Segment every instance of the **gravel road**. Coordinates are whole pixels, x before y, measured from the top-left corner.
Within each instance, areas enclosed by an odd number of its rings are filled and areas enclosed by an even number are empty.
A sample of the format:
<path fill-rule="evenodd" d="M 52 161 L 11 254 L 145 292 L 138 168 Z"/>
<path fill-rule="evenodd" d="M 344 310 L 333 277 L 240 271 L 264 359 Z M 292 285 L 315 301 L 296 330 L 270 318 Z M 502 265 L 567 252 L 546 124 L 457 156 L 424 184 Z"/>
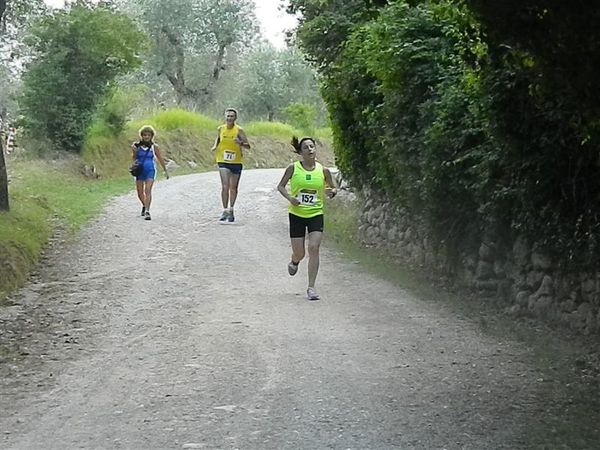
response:
<path fill-rule="evenodd" d="M 285 201 L 274 189 L 283 170 L 249 170 L 243 174 L 235 224 L 219 224 L 218 176 L 216 172 L 178 177 L 156 183 L 151 222 L 142 220 L 134 193 L 111 200 L 102 214 L 72 240 L 56 243 L 29 284 L 11 299 L 11 306 L 0 309 L 0 448 L 13 449 L 512 449 L 528 448 L 528 430 L 552 399 L 544 398 L 527 350 L 514 342 L 486 337 L 475 325 L 440 305 L 420 298 L 369 273 L 363 266 L 343 258 L 325 243 L 317 286 L 323 300 L 312 302 L 305 300 L 306 262 L 295 277 L 288 276 L 286 266 L 290 254 Z"/>

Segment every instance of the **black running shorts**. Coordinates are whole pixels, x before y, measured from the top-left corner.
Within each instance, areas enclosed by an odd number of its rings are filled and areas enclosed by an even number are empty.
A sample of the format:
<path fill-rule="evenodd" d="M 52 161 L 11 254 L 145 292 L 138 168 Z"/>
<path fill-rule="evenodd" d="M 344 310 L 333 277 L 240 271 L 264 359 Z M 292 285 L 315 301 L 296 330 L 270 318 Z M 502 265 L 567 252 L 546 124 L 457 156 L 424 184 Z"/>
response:
<path fill-rule="evenodd" d="M 307 228 L 309 233 L 317 231 L 322 233 L 324 229 L 324 217 L 322 214 L 309 218 L 303 218 L 290 213 L 289 215 L 290 231 L 290 238 L 302 238 L 306 236 L 306 232 Z"/>

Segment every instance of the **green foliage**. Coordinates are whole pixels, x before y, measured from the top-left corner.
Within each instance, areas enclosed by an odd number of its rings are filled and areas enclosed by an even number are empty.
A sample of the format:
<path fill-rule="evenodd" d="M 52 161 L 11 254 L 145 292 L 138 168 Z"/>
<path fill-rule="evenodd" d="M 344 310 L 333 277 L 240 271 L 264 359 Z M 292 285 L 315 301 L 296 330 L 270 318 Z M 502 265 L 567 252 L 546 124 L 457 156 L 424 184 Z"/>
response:
<path fill-rule="evenodd" d="M 250 0 L 129 0 L 123 2 L 125 7 L 136 21 L 141 23 L 154 44 L 148 56 L 143 72 L 152 72 L 167 80 L 172 87 L 177 104 L 196 109 L 204 109 L 215 95 L 215 89 L 222 74 L 234 61 L 238 53 L 248 46 L 259 32 L 254 12 L 254 3 Z"/>
<path fill-rule="evenodd" d="M 28 65 L 24 80 L 24 93 L 21 100 L 21 107 L 26 116 L 26 128 L 34 138 L 49 139 L 60 148 L 71 151 L 80 151 L 86 130 L 90 124 L 97 105 L 109 88 L 115 78 L 141 64 L 137 54 L 144 44 L 144 36 L 138 30 L 133 22 L 126 17 L 101 7 L 92 10 L 82 6 L 76 6 L 68 11 L 62 11 L 45 18 L 33 28 L 29 43 L 36 53 L 34 60 Z"/>
<path fill-rule="evenodd" d="M 425 220 L 434 236 L 459 252 L 489 228 L 521 233 L 543 243 L 567 264 L 597 264 L 600 260 L 600 224 L 597 203 L 600 192 L 600 178 L 596 176 L 600 134 L 597 69 L 600 13 L 594 7 L 581 4 L 577 9 L 556 0 L 541 6 L 534 1 L 485 2 L 477 0 L 370 2 L 323 0 L 292 0 L 290 9 L 304 13 L 299 34 L 303 47 L 317 64 L 324 79 L 322 91 L 330 112 L 338 165 L 355 185 L 368 184 L 386 193 L 391 200 Z"/>
<path fill-rule="evenodd" d="M 596 265 L 600 259 L 600 219 L 597 200 L 600 193 L 600 180 L 597 175 L 600 146 L 600 103 L 597 96 L 600 89 L 597 68 L 600 63 L 600 9 L 587 3 L 569 4 L 554 0 L 541 4 L 531 1 L 484 2 L 468 1 L 480 16 L 489 37 L 491 60 L 485 75 L 485 88 L 492 108 L 495 133 L 504 143 L 505 151 L 498 153 L 498 188 L 492 195 L 493 203 L 502 207 L 502 212 L 509 217 L 513 228 L 543 243 L 567 264 L 583 266 Z"/>
<path fill-rule="evenodd" d="M 180 129 L 191 128 L 216 130 L 220 122 L 200 114 L 180 108 L 172 108 L 161 112 L 145 120 L 140 120 L 129 123 L 129 128 L 136 130 L 147 124 L 151 125 L 160 131 L 172 131 Z"/>
<path fill-rule="evenodd" d="M 220 114 L 225 106 L 234 105 L 238 108 L 242 117 L 246 120 L 255 120 L 280 121 L 285 120 L 284 108 L 291 103 L 304 103 L 313 106 L 320 122 L 324 122 L 323 118 L 325 110 L 323 101 L 319 94 L 319 89 L 315 70 L 306 63 L 303 55 L 298 49 L 291 47 L 279 50 L 268 44 L 262 44 L 250 51 L 239 55 L 239 59 L 223 76 L 219 84 L 215 89 L 216 94 L 213 109 Z"/>
<path fill-rule="evenodd" d="M 109 137 L 113 137 L 117 136 L 124 131 L 131 112 L 135 104 L 140 101 L 144 90 L 142 86 L 137 89 L 131 89 L 125 90 L 121 88 L 114 88 L 110 90 L 99 104 L 94 115 L 92 122 L 86 134 L 86 143 L 96 138 Z"/>
<path fill-rule="evenodd" d="M 314 105 L 299 103 L 292 103 L 285 107 L 282 111 L 286 121 L 295 127 L 301 129 L 305 134 L 312 135 L 314 131 L 315 127 L 317 112 Z"/>
<path fill-rule="evenodd" d="M 299 130 L 290 125 L 277 122 L 250 122 L 243 127 L 249 136 L 263 136 L 287 139 L 291 140 L 292 136 L 301 134 Z"/>

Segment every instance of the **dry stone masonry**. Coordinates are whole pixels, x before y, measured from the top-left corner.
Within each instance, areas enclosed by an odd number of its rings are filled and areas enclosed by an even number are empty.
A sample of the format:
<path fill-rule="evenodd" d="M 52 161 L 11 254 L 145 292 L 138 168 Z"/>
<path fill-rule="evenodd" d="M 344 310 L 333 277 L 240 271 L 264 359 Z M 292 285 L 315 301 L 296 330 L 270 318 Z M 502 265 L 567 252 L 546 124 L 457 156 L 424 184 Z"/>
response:
<path fill-rule="evenodd" d="M 477 250 L 450 261 L 445 253 L 434 247 L 422 223 L 408 215 L 408 211 L 394 207 L 383 197 L 367 188 L 358 193 L 358 200 L 363 204 L 359 227 L 360 234 L 363 244 L 382 247 L 409 266 L 434 271 L 441 275 L 450 274 L 453 282 L 475 291 L 480 295 L 493 298 L 507 305 L 506 312 L 516 315 L 529 315 L 564 324 L 586 334 L 597 334 L 600 330 L 600 270 L 576 274 L 563 273 L 558 269 L 559 264 L 544 253 L 536 242 L 530 242 L 522 236 L 513 237 L 512 245 L 502 244 L 498 238 L 490 234 L 475 246 Z"/>

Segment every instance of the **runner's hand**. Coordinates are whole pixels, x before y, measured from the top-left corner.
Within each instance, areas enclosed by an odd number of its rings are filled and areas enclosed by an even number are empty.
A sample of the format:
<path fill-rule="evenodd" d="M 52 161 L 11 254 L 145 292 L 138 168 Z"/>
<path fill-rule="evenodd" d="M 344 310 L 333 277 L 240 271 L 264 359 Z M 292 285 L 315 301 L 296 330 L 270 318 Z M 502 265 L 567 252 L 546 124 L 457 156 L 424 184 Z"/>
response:
<path fill-rule="evenodd" d="M 325 191 L 328 198 L 333 198 L 337 193 L 337 189 L 335 188 L 326 188 L 326 190 Z"/>
<path fill-rule="evenodd" d="M 296 198 L 292 197 L 290 200 L 290 202 L 293 206 L 297 206 L 300 205 L 300 201 Z"/>

